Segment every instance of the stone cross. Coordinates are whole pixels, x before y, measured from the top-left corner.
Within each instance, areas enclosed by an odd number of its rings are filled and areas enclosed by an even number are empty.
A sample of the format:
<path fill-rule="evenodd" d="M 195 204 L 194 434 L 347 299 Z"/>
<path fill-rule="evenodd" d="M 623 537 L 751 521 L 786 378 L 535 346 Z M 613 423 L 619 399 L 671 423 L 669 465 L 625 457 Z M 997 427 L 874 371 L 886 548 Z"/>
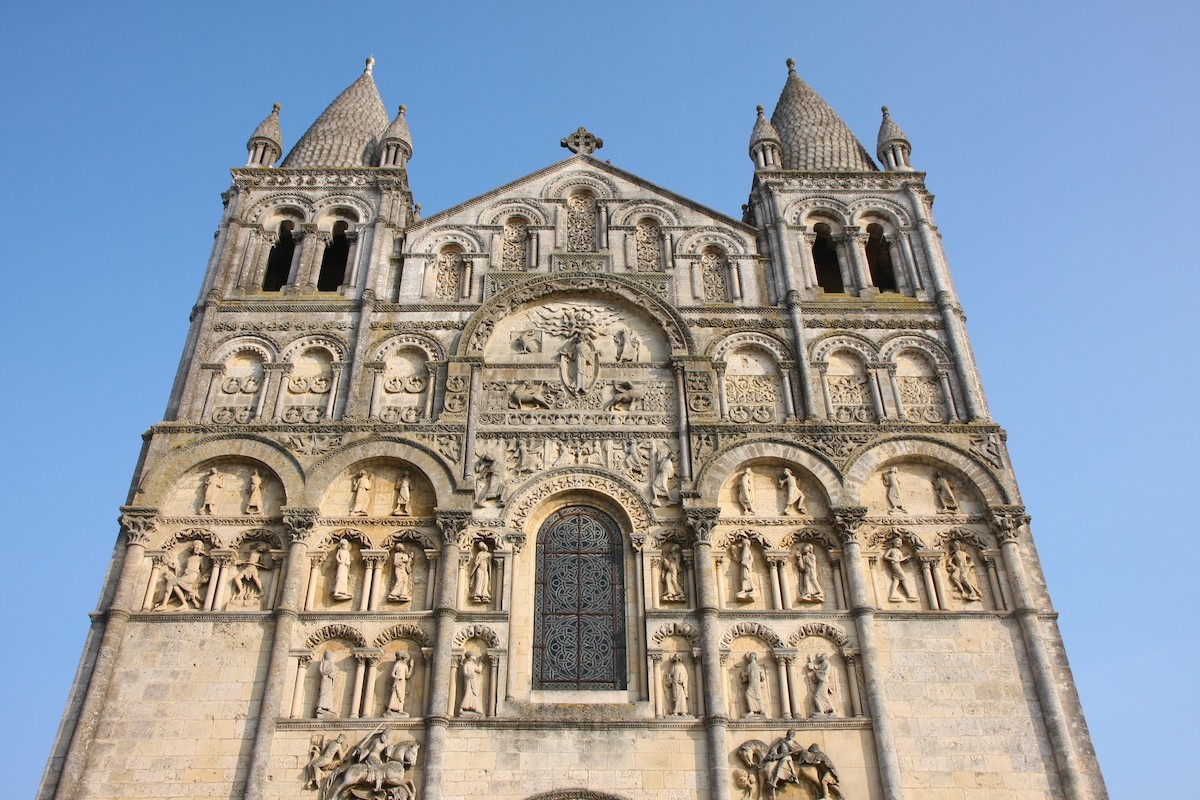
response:
<path fill-rule="evenodd" d="M 575 132 L 560 140 L 560 145 L 577 154 L 590 154 L 603 147 L 603 140 L 593 135 L 581 126 Z"/>

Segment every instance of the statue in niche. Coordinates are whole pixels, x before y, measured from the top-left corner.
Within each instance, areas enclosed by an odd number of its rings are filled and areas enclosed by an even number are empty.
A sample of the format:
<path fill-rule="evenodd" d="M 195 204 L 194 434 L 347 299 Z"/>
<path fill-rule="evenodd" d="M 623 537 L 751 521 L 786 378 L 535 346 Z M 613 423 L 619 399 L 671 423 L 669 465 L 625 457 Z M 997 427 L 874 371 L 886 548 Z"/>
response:
<path fill-rule="evenodd" d="M 533 410 L 540 409 L 549 410 L 552 406 L 546 395 L 544 386 L 537 384 L 530 380 L 526 380 L 511 389 L 509 395 L 509 408 L 520 410 Z"/>
<path fill-rule="evenodd" d="M 897 536 L 891 539 L 888 546 L 883 555 L 883 559 L 890 577 L 889 600 L 893 602 L 904 600 L 910 602 L 916 602 L 918 598 L 912 587 L 909 577 L 903 566 L 910 558 L 904 554 L 902 547 L 903 543 L 901 537 Z M 904 597 L 902 598 L 899 593 L 902 588 Z"/>
<path fill-rule="evenodd" d="M 808 674 L 812 701 L 815 715 L 831 717 L 837 714 L 833 701 L 836 696 L 833 684 L 832 669 L 833 663 L 825 653 L 820 653 L 815 655 L 809 655 L 806 665 L 806 670 Z"/>
<path fill-rule="evenodd" d="M 746 662 L 740 674 L 740 680 L 744 687 L 743 693 L 747 709 L 746 715 L 766 717 L 765 694 L 766 674 L 758 660 L 757 652 L 749 652 L 746 657 Z"/>
<path fill-rule="evenodd" d="M 675 466 L 672 454 L 665 450 L 657 455 L 655 473 L 651 484 L 652 504 L 655 508 L 674 503 L 672 495 L 672 485 L 675 473 Z"/>
<path fill-rule="evenodd" d="M 689 716 L 688 699 L 688 673 L 680 653 L 676 653 L 671 656 L 665 678 L 666 698 L 668 702 L 668 714 L 672 716 Z"/>
<path fill-rule="evenodd" d="M 199 593 L 201 586 L 206 583 L 209 576 L 203 573 L 205 555 L 203 543 L 196 539 L 181 557 L 173 574 L 169 572 L 164 576 L 165 586 L 165 594 L 162 601 L 153 610 L 165 610 L 173 599 L 177 599 L 182 609 L 190 607 L 201 608 L 204 602 Z"/>
<path fill-rule="evenodd" d="M 315 709 L 315 716 L 319 719 L 337 718 L 337 714 L 334 708 L 334 684 L 336 671 L 332 652 L 326 650 L 318 664 L 319 680 L 318 694 Z"/>
<path fill-rule="evenodd" d="M 351 515 L 364 516 L 368 514 L 372 481 L 366 470 L 361 470 L 352 480 L 352 502 Z"/>
<path fill-rule="evenodd" d="M 805 503 L 805 497 L 799 485 L 799 481 L 790 468 L 785 468 L 777 484 L 780 487 L 785 489 L 785 496 L 784 515 L 789 516 L 807 514 Z"/>
<path fill-rule="evenodd" d="M 328 772 L 326 779 L 320 785 L 319 800 L 346 800 L 350 798 L 369 798 L 373 800 L 416 800 L 415 783 L 406 774 L 415 764 L 420 745 L 410 739 L 397 741 L 392 731 L 386 728 L 369 735 L 353 748 L 348 758 Z"/>
<path fill-rule="evenodd" d="M 736 594 L 737 599 L 745 601 L 753 600 L 757 594 L 753 581 L 754 558 L 752 545 L 749 538 L 742 538 L 735 546 L 735 553 L 739 574 L 740 587 Z"/>
<path fill-rule="evenodd" d="M 505 487 L 501 464 L 493 457 L 486 455 L 481 455 L 477 460 L 475 468 L 476 485 L 475 508 L 482 508 L 490 499 L 498 506 L 503 506 Z"/>
<path fill-rule="evenodd" d="M 978 585 L 976 567 L 972 558 L 959 540 L 953 540 L 950 545 L 950 551 L 947 563 L 947 569 L 951 585 L 965 601 L 979 601 L 983 598 Z"/>
<path fill-rule="evenodd" d="M 955 513 L 959 511 L 959 505 L 951 485 L 947 479 L 939 472 L 934 472 L 933 485 L 934 493 L 938 504 L 940 513 Z"/>
<path fill-rule="evenodd" d="M 539 331 L 534 328 L 529 328 L 521 331 L 513 338 L 512 343 L 513 348 L 517 353 L 526 354 L 540 353 L 542 349 L 542 344 Z"/>
<path fill-rule="evenodd" d="M 900 484 L 898 467 L 891 467 L 880 476 L 885 488 L 885 494 L 888 507 L 888 513 L 907 513 L 905 508 Z"/>
<path fill-rule="evenodd" d="M 823 602 L 825 598 L 819 578 L 818 565 L 814 546 L 810 543 L 803 544 L 797 557 L 797 567 L 799 575 L 800 591 L 800 601 L 808 603 Z"/>
<path fill-rule="evenodd" d="M 203 493 L 199 511 L 200 515 L 215 515 L 221 492 L 224 487 L 224 475 L 214 466 L 203 480 Z"/>
<path fill-rule="evenodd" d="M 753 475 L 751 469 L 745 468 L 738 478 L 737 500 L 741 508 L 742 515 L 757 515 L 754 498 Z"/>
<path fill-rule="evenodd" d="M 326 740 L 318 735 L 314 737 L 309 749 L 310 759 L 305 769 L 306 782 L 303 786 L 304 789 L 318 789 L 325 779 L 328 770 L 336 767 L 345 754 L 346 735 L 343 733 L 334 738 Z"/>
<path fill-rule="evenodd" d="M 387 709 L 387 715 L 402 717 L 409 717 L 408 713 L 404 711 L 406 699 L 408 682 L 414 673 L 415 665 L 407 653 L 403 652 L 398 653 L 391 672 L 392 686 Z"/>
<path fill-rule="evenodd" d="M 475 551 L 472 556 L 469 565 L 469 593 L 472 601 L 481 604 L 490 602 L 492 598 L 491 588 L 492 584 L 491 568 L 492 564 L 492 554 L 485 541 L 478 541 L 475 546 Z"/>
<path fill-rule="evenodd" d="M 245 605 L 255 602 L 262 597 L 264 589 L 260 574 L 260 570 L 269 570 L 273 568 L 269 554 L 270 550 L 269 545 L 260 542 L 251 548 L 245 560 L 234 562 L 237 569 L 232 581 L 235 590 L 233 601 L 238 604 Z"/>
<path fill-rule="evenodd" d="M 612 410 L 628 412 L 644 408 L 644 391 L 636 386 L 632 381 L 618 381 L 613 383 L 613 397 L 605 405 L 605 410 Z"/>
<path fill-rule="evenodd" d="M 414 560 L 413 556 L 403 544 L 397 544 L 392 558 L 393 574 L 393 586 L 388 596 L 389 600 L 397 602 L 407 602 L 411 600 L 412 588 L 412 572 Z"/>
<path fill-rule="evenodd" d="M 636 332 L 629 328 L 622 328 L 612 335 L 618 349 L 616 358 L 617 362 L 639 362 L 641 355 L 642 339 Z"/>
<path fill-rule="evenodd" d="M 392 511 L 392 516 L 411 516 L 411 504 L 412 496 L 411 479 L 409 474 L 406 470 L 402 474 L 396 488 L 397 494 L 396 501 Z"/>
<path fill-rule="evenodd" d="M 738 754 L 751 772 L 735 771 L 734 778 L 736 784 L 744 788 L 750 786 L 756 788 L 764 784 L 769 787 L 771 800 L 776 797 L 780 784 L 792 783 L 812 790 L 810 795 L 820 800 L 841 800 L 844 796 L 841 791 L 836 770 L 830 759 L 815 742 L 806 749 L 796 740 L 796 730 L 788 730 L 786 736 L 768 745 L 761 740 L 752 739 L 745 742 L 738 748 Z"/>
<path fill-rule="evenodd" d="M 462 697 L 460 705 L 460 714 L 482 714 L 480 683 L 482 668 L 480 656 L 472 652 L 466 654 L 461 667 L 462 681 Z"/>
<path fill-rule="evenodd" d="M 662 562 L 662 572 L 663 592 L 661 599 L 668 602 L 686 601 L 686 596 L 683 590 L 681 581 L 682 563 L 681 548 L 677 545 L 672 545 L 664 552 Z"/>
<path fill-rule="evenodd" d="M 599 362 L 599 353 L 591 341 L 579 332 L 575 332 L 559 350 L 560 372 L 564 385 L 577 395 L 586 393 L 598 376 Z"/>
<path fill-rule="evenodd" d="M 352 562 L 352 553 L 350 549 L 350 541 L 342 538 L 335 553 L 335 571 L 333 584 L 330 595 L 333 600 L 340 601 L 352 600 L 353 596 L 350 585 L 350 569 Z"/>
<path fill-rule="evenodd" d="M 263 479 L 258 471 L 254 470 L 249 479 L 249 484 L 247 501 L 245 507 L 245 514 L 250 515 L 258 515 L 263 513 L 263 500 L 262 489 Z"/>

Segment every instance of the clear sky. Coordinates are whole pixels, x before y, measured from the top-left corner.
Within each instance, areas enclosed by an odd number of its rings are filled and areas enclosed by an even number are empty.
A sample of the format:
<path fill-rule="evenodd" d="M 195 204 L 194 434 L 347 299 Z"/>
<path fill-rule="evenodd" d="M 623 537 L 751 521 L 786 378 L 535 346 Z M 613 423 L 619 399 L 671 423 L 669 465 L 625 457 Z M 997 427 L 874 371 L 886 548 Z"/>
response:
<path fill-rule="evenodd" d="M 0 609 L 8 653 L 0 661 L 5 700 L 6 797 L 32 797 L 58 723 L 117 533 L 117 508 L 124 500 L 144 429 L 161 418 L 232 167 L 245 163 L 244 142 L 277 101 L 287 148 L 374 54 L 376 79 L 390 112 L 405 102 L 415 143 L 410 180 L 427 215 L 563 158 L 558 140 L 582 124 L 603 138 L 612 164 L 736 217 L 752 177 L 747 145 L 757 103 L 772 108 L 785 79 L 787 56 L 873 152 L 881 105 L 886 103 L 913 143 L 913 165 L 925 171 L 995 418 L 1004 426 L 1092 733 L 1113 797 L 1194 797 L 1197 701 L 1196 521 L 1182 509 L 1191 495 L 1197 367 L 1184 347 L 1196 317 L 1197 229 L 1182 177 L 1197 156 L 1200 5 L 1182 2 L 822 2 L 747 3 L 9 3 L 0 29 L 1 217 L 9 226 L 0 257 L 5 276 L 2 411 L 13 425 L 0 476 L 10 517 Z"/>

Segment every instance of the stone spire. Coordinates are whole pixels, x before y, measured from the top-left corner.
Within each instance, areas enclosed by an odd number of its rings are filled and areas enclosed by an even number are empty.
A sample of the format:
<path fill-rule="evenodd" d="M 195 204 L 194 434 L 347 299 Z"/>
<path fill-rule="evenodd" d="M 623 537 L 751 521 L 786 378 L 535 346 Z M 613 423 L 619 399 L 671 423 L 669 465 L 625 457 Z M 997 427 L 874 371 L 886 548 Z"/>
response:
<path fill-rule="evenodd" d="M 388 116 L 372 76 L 374 58 L 368 58 L 363 74 L 340 94 L 325 110 L 299 140 L 281 165 L 287 168 L 325 167 L 351 167 L 372 166 L 376 163 L 378 142 L 388 125 Z"/>
<path fill-rule="evenodd" d="M 891 117 L 887 106 L 883 106 L 881 110 L 883 115 L 877 141 L 877 156 L 887 171 L 913 171 L 910 161 L 911 146 L 906 136 L 902 130 Z"/>
<path fill-rule="evenodd" d="M 758 104 L 756 121 L 753 128 L 749 148 L 750 158 L 754 161 L 757 169 L 782 169 L 782 143 L 778 132 L 770 121 L 766 119 L 763 106 Z"/>
<path fill-rule="evenodd" d="M 381 140 L 379 166 L 393 168 L 404 168 L 411 157 L 413 152 L 412 139 L 406 119 L 406 105 L 399 105 L 398 113 L 385 132 Z"/>
<path fill-rule="evenodd" d="M 280 104 L 276 103 L 270 113 L 257 127 L 247 143 L 248 157 L 246 167 L 271 167 L 282 153 L 282 137 L 279 119 Z"/>
<path fill-rule="evenodd" d="M 781 139 L 784 169 L 800 171 L 878 171 L 868 154 L 836 112 L 806 83 L 796 73 L 794 60 L 789 58 L 787 62 L 789 73 L 771 120 Z"/>

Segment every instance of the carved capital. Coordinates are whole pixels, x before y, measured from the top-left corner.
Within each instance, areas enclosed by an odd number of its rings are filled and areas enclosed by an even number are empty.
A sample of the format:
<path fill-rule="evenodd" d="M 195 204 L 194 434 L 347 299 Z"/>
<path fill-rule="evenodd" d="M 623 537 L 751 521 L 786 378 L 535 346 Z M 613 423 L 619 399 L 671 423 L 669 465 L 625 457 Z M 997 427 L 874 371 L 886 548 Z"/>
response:
<path fill-rule="evenodd" d="M 128 506 L 122 506 L 119 521 L 122 531 L 125 535 L 127 545 L 137 544 L 144 546 L 148 544 L 150 535 L 156 530 L 158 509 Z"/>
<path fill-rule="evenodd" d="M 1018 540 L 1023 526 L 1030 522 L 1030 517 L 1026 514 L 1023 506 L 1017 505 L 1006 505 L 989 507 L 992 529 L 1000 542 L 1014 542 Z"/>
<path fill-rule="evenodd" d="M 857 542 L 859 532 L 867 514 L 867 508 L 859 506 L 842 506 L 829 509 L 834 517 L 835 529 L 843 543 Z"/>
<path fill-rule="evenodd" d="M 801 294 L 796 290 L 789 290 L 785 296 L 785 305 L 790 309 L 799 307 L 801 303 Z M 815 241 L 815 236 L 813 238 Z"/>
<path fill-rule="evenodd" d="M 318 518 L 318 513 L 316 509 L 306 508 L 290 508 L 284 507 L 281 511 L 289 543 L 307 543 L 308 538 Z"/>
<path fill-rule="evenodd" d="M 688 522 L 698 543 L 707 544 L 712 544 L 712 535 L 719 518 L 720 512 L 719 508 L 689 508 L 684 511 Z"/>
<path fill-rule="evenodd" d="M 513 532 L 504 535 L 503 540 L 515 554 L 519 554 L 522 550 L 526 542 L 526 534 Z"/>
<path fill-rule="evenodd" d="M 436 523 L 442 535 L 443 544 L 458 546 L 464 534 L 470 518 L 470 511 L 458 511 L 438 510 L 435 516 Z"/>

